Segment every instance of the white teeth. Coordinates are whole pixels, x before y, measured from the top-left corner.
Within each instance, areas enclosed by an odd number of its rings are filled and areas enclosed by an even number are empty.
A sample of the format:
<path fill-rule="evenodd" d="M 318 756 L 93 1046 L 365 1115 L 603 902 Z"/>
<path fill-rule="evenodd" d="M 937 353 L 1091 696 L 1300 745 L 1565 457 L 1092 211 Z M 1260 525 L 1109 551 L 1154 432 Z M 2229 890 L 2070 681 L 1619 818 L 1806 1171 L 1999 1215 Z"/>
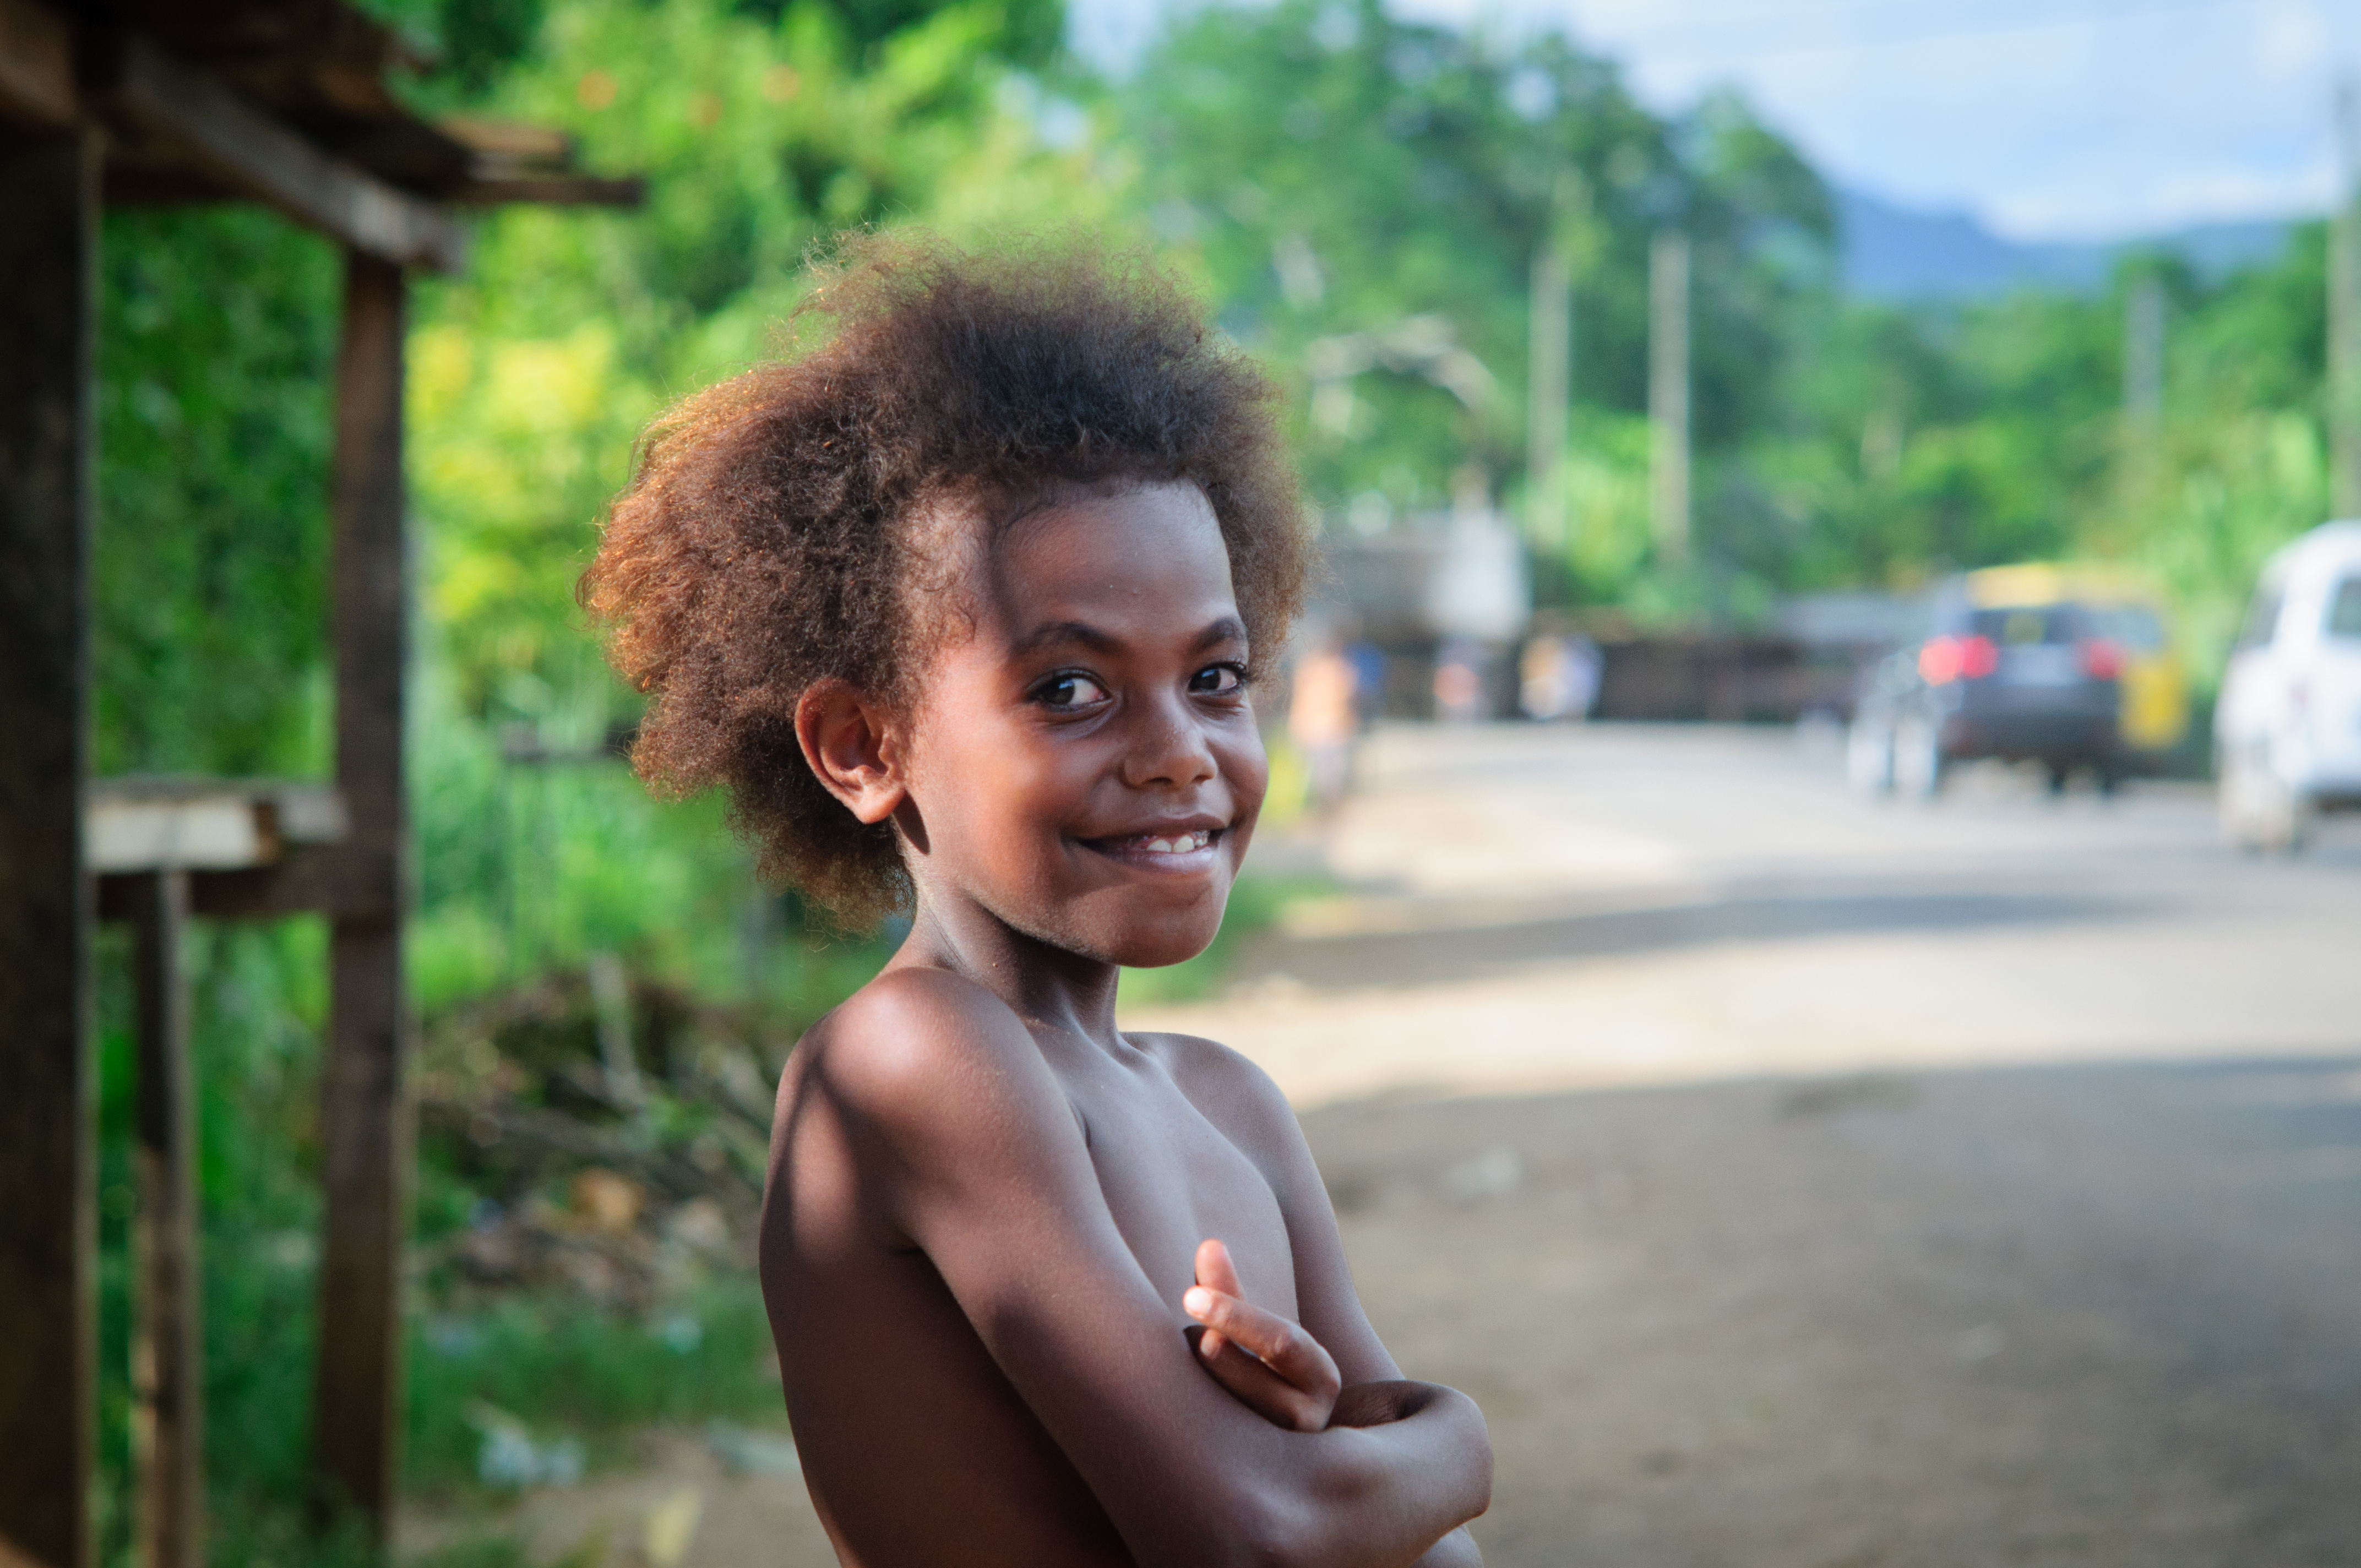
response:
<path fill-rule="evenodd" d="M 1208 848 L 1213 844 L 1214 836 L 1213 830 L 1201 830 L 1171 838 L 1147 837 L 1135 840 L 1139 852 L 1154 854 L 1184 854 Z"/>

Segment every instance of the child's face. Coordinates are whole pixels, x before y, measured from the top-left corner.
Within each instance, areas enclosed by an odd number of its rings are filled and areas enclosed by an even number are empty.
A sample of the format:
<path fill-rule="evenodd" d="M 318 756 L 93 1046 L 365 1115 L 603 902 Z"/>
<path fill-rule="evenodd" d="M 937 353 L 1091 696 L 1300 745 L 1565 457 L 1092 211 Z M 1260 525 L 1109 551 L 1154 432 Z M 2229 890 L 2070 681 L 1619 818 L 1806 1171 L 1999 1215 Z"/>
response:
<path fill-rule="evenodd" d="M 1268 766 L 1241 678 L 1248 653 L 1223 541 L 1208 502 L 1191 483 L 1079 495 L 1031 514 L 1007 531 L 970 578 L 975 631 L 954 639 L 930 660 L 911 718 L 904 773 L 909 797 L 902 814 L 912 872 L 931 902 L 973 905 L 1010 927 L 1065 950 L 1134 967 L 1170 964 L 1199 953 L 1213 938 L 1266 789 Z"/>

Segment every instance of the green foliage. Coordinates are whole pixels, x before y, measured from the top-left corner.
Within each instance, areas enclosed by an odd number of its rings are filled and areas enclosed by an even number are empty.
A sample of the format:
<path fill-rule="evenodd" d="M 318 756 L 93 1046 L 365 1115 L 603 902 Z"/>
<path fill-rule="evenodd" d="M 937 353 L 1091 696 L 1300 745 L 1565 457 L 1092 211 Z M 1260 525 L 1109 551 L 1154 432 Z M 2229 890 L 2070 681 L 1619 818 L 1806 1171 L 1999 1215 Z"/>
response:
<path fill-rule="evenodd" d="M 1008 63 L 1032 70 L 1049 66 L 1060 58 L 1066 11 L 1060 0 L 1006 0 L 989 17 L 978 47 L 984 52 Z M 943 8 L 943 0 L 829 0 L 826 9 L 859 50 L 866 54 L 889 39 L 928 19 Z M 786 0 L 739 0 L 740 10 L 774 23 L 789 7 Z"/>
<path fill-rule="evenodd" d="M 310 771 L 324 761 L 324 485 L 339 269 L 331 247 L 252 209 L 111 213 L 104 225 L 98 403 L 100 465 L 94 648 L 98 697 L 94 763 L 100 773 L 183 771 L 264 773 Z"/>
<path fill-rule="evenodd" d="M 312 1536 L 296 1505 L 304 1494 L 318 1216 L 314 1035 L 324 1004 L 324 934 L 317 921 L 299 920 L 270 927 L 194 927 L 186 959 L 192 1003 L 199 1179 L 203 1197 L 203 1271 L 208 1475 L 216 1556 L 228 1563 L 362 1563 L 358 1541 Z M 127 932 L 107 927 L 100 941 L 101 1487 L 102 1556 L 122 1562 L 131 1551 L 128 1439 L 131 1288 L 128 1239 L 137 1201 L 131 1159 L 132 1053 Z"/>
<path fill-rule="evenodd" d="M 1377 5 L 1286 0 L 1268 9 L 1218 5 L 1190 13 L 1149 55 L 1126 99 L 1126 118 L 1149 158 L 1145 196 L 1160 234 L 1200 253 L 1231 332 L 1263 353 L 1303 394 L 1296 408 L 1306 474 L 1316 499 L 1330 507 L 1374 488 L 1400 509 L 1433 505 L 1455 490 L 1455 473 L 1471 461 L 1494 477 L 1522 465 L 1528 285 L 1534 253 L 1554 234 L 1572 252 L 1578 284 L 1576 393 L 1605 409 L 1636 412 L 1646 403 L 1647 251 L 1654 230 L 1676 224 L 1693 236 L 1697 313 L 1697 431 L 1708 447 L 1728 446 L 1764 419 L 1784 351 L 1780 313 L 1795 295 L 1826 280 L 1831 229 L 1828 200 L 1816 174 L 1732 98 L 1717 97 L 1676 123 L 1655 118 L 1631 99 L 1613 67 L 1552 36 L 1507 48 L 1486 37 L 1400 21 Z M 1320 342 L 1430 316 L 1483 367 L 1456 399 L 1431 370 L 1382 365 L 1319 399 L 1308 383 Z"/>
<path fill-rule="evenodd" d="M 647 1424 L 721 1419 L 767 1425 L 784 1425 L 785 1412 L 763 1304 L 752 1280 L 741 1277 L 716 1284 L 652 1320 L 584 1309 L 574 1301 L 511 1298 L 478 1314 L 433 1317 L 415 1325 L 409 1351 L 408 1484 L 430 1491 L 467 1486 L 475 1480 L 486 1420 L 527 1416 L 537 1433 L 589 1440 L 592 1463 L 618 1454 L 622 1435 Z"/>
<path fill-rule="evenodd" d="M 2328 503 L 2323 410 L 2325 291 L 2323 227 L 2301 227 L 2279 258 L 2214 281 L 2147 258 L 2128 258 L 2111 290 L 2090 297 L 2030 291 L 1949 310 L 1835 304 L 1811 320 L 1817 351 L 1792 373 L 1789 427 L 1759 436 L 1750 455 L 1781 509 L 1800 521 L 1797 549 L 1770 568 L 1781 587 L 1911 586 L 1945 570 L 2071 554 L 2127 562 L 2154 573 L 2183 609 L 2199 683 L 2211 685 L 2254 575 L 2269 550 L 2325 518 Z M 2140 275 L 2158 276 L 2168 298 L 2165 407 L 2154 428 L 2141 428 L 2124 411 L 2123 359 L 2127 291 Z"/>
<path fill-rule="evenodd" d="M 453 76 L 463 91 L 472 93 L 485 90 L 501 70 L 526 55 L 536 40 L 544 19 L 547 0 L 443 0 L 438 7 L 443 51 L 440 65 Z"/>
<path fill-rule="evenodd" d="M 485 110 L 576 131 L 590 167 L 644 171 L 652 195 L 643 213 L 604 215 L 516 209 L 485 221 L 467 280 L 428 290 L 412 350 L 412 477 L 430 535 L 427 602 L 466 714 L 537 722 L 556 705 L 580 704 L 594 729 L 611 689 L 570 600 L 603 500 L 625 481 L 633 434 L 664 401 L 761 357 L 801 298 L 803 257 L 843 227 L 919 217 L 950 235 L 1114 218 L 1122 170 L 1091 137 L 1053 150 L 1037 134 L 1038 90 L 991 63 L 1001 14 L 983 0 L 939 7 L 863 54 L 829 10 L 805 5 L 768 25 L 718 0 L 577 0 L 553 9 L 540 54 L 505 78 Z"/>

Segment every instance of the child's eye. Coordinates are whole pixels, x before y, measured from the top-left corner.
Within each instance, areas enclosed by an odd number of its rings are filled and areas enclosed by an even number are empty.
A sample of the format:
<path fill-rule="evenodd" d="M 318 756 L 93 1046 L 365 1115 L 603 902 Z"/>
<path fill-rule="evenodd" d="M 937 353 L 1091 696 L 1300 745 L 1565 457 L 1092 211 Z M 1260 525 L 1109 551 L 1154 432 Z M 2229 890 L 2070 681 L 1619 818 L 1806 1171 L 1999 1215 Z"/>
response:
<path fill-rule="evenodd" d="M 1245 672 L 1242 666 L 1231 663 L 1208 666 L 1191 677 L 1188 689 L 1191 695 L 1225 696 L 1237 695 L 1245 686 Z"/>
<path fill-rule="evenodd" d="M 1051 677 L 1034 689 L 1033 699 L 1054 710 L 1067 710 L 1091 707 L 1107 699 L 1107 693 L 1098 682 L 1086 675 L 1076 674 L 1061 674 Z"/>

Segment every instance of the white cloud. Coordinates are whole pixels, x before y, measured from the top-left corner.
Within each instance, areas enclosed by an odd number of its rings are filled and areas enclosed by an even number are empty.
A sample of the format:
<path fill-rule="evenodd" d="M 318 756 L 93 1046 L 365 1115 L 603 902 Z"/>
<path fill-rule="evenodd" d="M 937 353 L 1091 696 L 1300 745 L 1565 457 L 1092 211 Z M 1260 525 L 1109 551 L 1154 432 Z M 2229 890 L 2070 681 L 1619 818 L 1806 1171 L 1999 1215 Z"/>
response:
<path fill-rule="evenodd" d="M 1404 15 L 1521 30 L 1554 26 L 1624 61 L 1635 92 L 1657 109 L 1679 109 L 1716 84 L 1734 84 L 1835 180 L 1911 205 L 1968 209 L 2013 238 L 2112 239 L 2206 222 L 2320 212 L 2336 183 L 2329 99 L 2338 71 L 2361 69 L 2361 5 L 2340 0 L 1396 0 Z M 1129 60 L 1154 29 L 1159 0 L 1072 0 L 1074 41 L 1095 60 Z"/>

